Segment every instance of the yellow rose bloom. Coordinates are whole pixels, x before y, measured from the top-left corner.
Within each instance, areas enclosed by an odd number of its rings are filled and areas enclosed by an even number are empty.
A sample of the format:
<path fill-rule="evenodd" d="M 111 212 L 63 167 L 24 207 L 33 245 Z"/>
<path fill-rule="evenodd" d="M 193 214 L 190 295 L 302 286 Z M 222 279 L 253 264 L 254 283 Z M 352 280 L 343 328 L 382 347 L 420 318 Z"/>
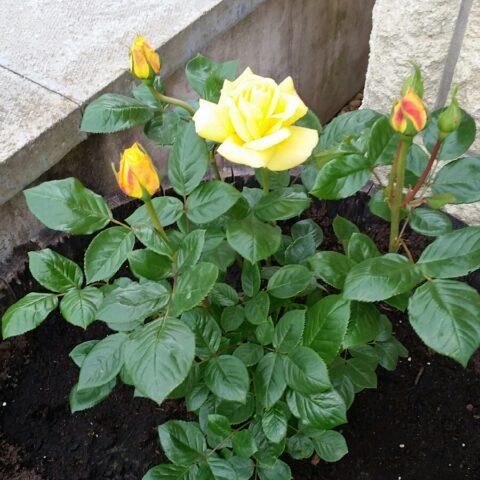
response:
<path fill-rule="evenodd" d="M 129 148 L 125 149 L 121 156 L 119 172 L 117 174 L 117 181 L 122 191 L 129 196 L 136 198 L 142 198 L 142 187 L 151 195 L 157 192 L 160 186 L 160 182 L 158 174 L 149 155 L 139 143 L 135 143 Z"/>
<path fill-rule="evenodd" d="M 139 36 L 134 41 L 130 49 L 131 71 L 133 75 L 140 79 L 147 79 L 154 74 L 157 74 L 160 70 L 160 57 L 151 47 L 143 36 Z"/>
<path fill-rule="evenodd" d="M 262 167 L 277 171 L 290 169 L 304 162 L 311 154 L 318 141 L 318 134 L 316 130 L 292 125 L 307 113 L 308 109 L 300 98 L 295 90 L 292 78 L 288 77 L 278 85 L 273 79 L 255 75 L 248 67 L 234 82 L 225 79 L 218 104 L 200 99 L 200 106 L 193 118 L 198 135 L 206 139 L 221 143 L 218 153 L 231 162 L 247 165 L 254 168 Z"/>

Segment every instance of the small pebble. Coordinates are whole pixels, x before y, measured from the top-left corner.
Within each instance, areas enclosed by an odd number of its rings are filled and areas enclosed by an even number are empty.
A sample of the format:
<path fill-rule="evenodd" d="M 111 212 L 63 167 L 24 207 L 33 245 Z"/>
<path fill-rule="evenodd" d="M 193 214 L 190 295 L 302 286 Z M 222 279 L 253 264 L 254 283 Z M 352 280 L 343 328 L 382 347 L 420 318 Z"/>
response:
<path fill-rule="evenodd" d="M 462 447 L 465 448 L 466 446 L 466 444 L 464 443 L 462 443 Z"/>
<path fill-rule="evenodd" d="M 467 404 L 466 407 L 467 411 L 472 412 L 474 408 L 472 404 Z"/>
<path fill-rule="evenodd" d="M 405 446 L 405 444 L 399 444 L 399 446 L 402 450 Z"/>
<path fill-rule="evenodd" d="M 407 361 L 408 359 L 408 362 L 411 362 L 412 358 L 410 357 L 408 357 Z"/>
<path fill-rule="evenodd" d="M 3 407 L 7 406 L 7 402 L 3 402 L 2 405 Z"/>
<path fill-rule="evenodd" d="M 427 362 L 427 365 L 431 365 L 431 363 L 429 362 Z"/>

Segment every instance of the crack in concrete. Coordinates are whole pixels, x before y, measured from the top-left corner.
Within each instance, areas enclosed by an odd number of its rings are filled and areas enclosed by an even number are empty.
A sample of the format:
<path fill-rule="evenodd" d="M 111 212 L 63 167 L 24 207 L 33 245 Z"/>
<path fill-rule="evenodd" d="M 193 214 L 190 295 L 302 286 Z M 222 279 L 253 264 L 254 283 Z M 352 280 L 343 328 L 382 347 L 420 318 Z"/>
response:
<path fill-rule="evenodd" d="M 42 88 L 47 91 L 60 96 L 65 99 L 71 102 L 80 107 L 82 107 L 82 103 L 81 103 L 73 98 L 65 95 L 42 84 L 4 65 L 0 64 L 0 68 L 1 68 L 21 78 Z"/>

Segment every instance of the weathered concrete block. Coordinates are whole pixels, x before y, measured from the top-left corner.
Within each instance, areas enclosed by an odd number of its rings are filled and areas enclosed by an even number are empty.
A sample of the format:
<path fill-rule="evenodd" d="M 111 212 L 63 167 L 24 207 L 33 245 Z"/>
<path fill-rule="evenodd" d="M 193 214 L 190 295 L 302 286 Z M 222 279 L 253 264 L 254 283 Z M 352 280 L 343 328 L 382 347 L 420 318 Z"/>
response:
<path fill-rule="evenodd" d="M 386 113 L 390 111 L 394 100 L 398 97 L 402 81 L 411 70 L 411 62 L 417 63 L 421 68 L 424 75 L 425 91 L 425 100 L 429 108 L 433 108 L 435 103 L 460 3 L 460 0 L 402 0 L 377 0 L 373 10 L 373 23 L 370 41 L 370 55 L 366 81 L 363 106 Z"/>

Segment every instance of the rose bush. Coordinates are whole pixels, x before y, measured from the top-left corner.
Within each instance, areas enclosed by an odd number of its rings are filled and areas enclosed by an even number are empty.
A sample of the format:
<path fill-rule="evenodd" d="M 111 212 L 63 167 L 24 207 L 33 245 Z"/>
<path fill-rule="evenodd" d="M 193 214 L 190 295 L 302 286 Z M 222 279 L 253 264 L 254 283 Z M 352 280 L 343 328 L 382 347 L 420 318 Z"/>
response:
<path fill-rule="evenodd" d="M 327 462 L 339 461 L 348 451 L 345 439 L 336 427 L 345 423 L 356 394 L 377 385 L 377 367 L 393 370 L 406 350 L 395 337 L 385 306 L 407 312 L 412 326 L 427 346 L 465 365 L 480 343 L 480 294 L 457 279 L 480 267 L 480 227 L 468 227 L 453 231 L 450 219 L 438 209 L 446 204 L 478 201 L 479 160 L 463 156 L 475 138 L 475 122 L 459 107 L 453 92 L 451 106 L 427 115 L 422 99 L 423 87 L 419 70 L 407 79 L 389 117 L 367 109 L 338 116 L 325 129 L 297 95 L 290 76 L 280 84 L 246 71 L 236 79 L 236 62 L 217 64 L 199 55 L 187 64 L 186 74 L 192 88 L 202 97 L 198 104 L 167 96 L 158 73 L 161 61 L 142 38 L 132 46 L 132 73 L 142 81 L 129 97 L 108 93 L 87 106 L 81 126 L 85 132 L 106 133 L 143 125 L 145 136 L 158 146 L 170 148 L 167 173 L 171 189 L 159 193 L 160 179 L 146 150 L 137 143 L 122 153 L 116 177 L 122 192 L 143 202 L 126 220 L 115 219 L 105 200 L 74 179 L 53 180 L 24 191 L 31 212 L 48 227 L 73 234 L 95 234 L 85 253 L 84 268 L 48 248 L 29 253 L 29 269 L 43 291 L 28 294 L 6 310 L 1 322 L 4 339 L 37 328 L 58 305 L 65 321 L 85 329 L 94 321 L 104 322 L 112 332 L 105 338 L 87 341 L 74 348 L 70 355 L 80 371 L 69 397 L 72 413 L 95 406 L 109 395 L 119 381 L 133 387 L 134 396 L 148 397 L 159 405 L 166 399 L 184 398 L 186 409 L 198 415 L 198 421 L 171 420 L 158 427 L 160 442 L 170 464 L 158 465 L 145 474 L 144 480 L 249 480 L 289 480 L 292 472 L 281 456 L 285 453 L 298 460 L 314 455 Z M 344 253 L 322 249 L 323 231 L 311 218 L 300 218 L 311 204 L 309 194 L 325 200 L 353 196 L 374 174 L 381 186 L 369 203 L 371 211 L 392 224 L 388 253 L 381 252 L 372 240 L 344 217 L 336 217 L 332 225 Z M 217 164 L 217 152 L 232 162 L 254 167 L 257 184 L 239 190 L 235 184 L 224 182 Z M 435 239 L 415 261 L 404 238 L 406 226 Z M 384 186 L 375 168 L 384 164 L 393 166 Z M 301 184 L 292 179 L 287 169 L 301 165 Z M 123 277 L 117 272 L 127 262 L 131 275 Z M 412 141 L 421 130 L 425 149 Z M 435 173 L 439 159 L 451 161 Z M 216 179 L 207 179 L 209 164 Z"/>

